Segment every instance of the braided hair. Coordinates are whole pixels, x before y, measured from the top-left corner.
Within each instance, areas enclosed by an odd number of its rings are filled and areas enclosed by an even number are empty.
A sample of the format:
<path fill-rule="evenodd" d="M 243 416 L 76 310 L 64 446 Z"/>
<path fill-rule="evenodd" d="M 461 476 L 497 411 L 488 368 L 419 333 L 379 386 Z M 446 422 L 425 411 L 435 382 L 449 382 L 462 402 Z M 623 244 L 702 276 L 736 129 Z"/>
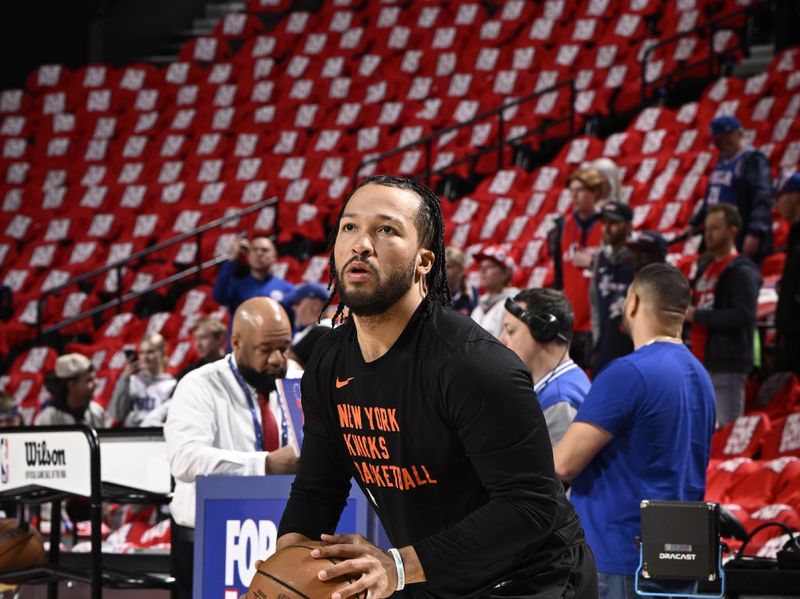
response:
<path fill-rule="evenodd" d="M 329 272 L 328 289 L 331 295 L 322 310 L 320 317 L 332 303 L 337 292 L 336 281 L 337 276 L 334 257 L 334 248 L 340 227 L 341 218 L 348 203 L 355 192 L 366 185 L 372 184 L 403 189 L 415 193 L 421 200 L 415 219 L 415 225 L 420 246 L 430 250 L 435 254 L 434 266 L 425 277 L 426 296 L 423 301 L 425 304 L 424 311 L 429 314 L 435 304 L 449 306 L 452 300 L 446 276 L 445 257 L 444 223 L 438 198 L 428 187 L 412 179 L 387 175 L 376 175 L 364 179 L 345 197 L 334 227 L 329 236 L 327 250 L 329 254 Z M 346 306 L 341 301 L 333 318 L 334 323 L 341 322 Z"/>

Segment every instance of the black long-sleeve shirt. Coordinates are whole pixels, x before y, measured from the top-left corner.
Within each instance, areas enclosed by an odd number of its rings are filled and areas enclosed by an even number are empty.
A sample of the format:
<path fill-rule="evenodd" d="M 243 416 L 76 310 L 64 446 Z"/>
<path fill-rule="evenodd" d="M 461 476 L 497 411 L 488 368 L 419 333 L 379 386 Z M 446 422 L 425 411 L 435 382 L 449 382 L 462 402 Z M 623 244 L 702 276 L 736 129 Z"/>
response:
<path fill-rule="evenodd" d="M 278 533 L 298 532 L 312 538 L 335 529 L 353 477 L 371 500 L 394 546 L 414 545 L 428 582 L 407 587 L 404 597 L 484 597 L 490 589 L 506 581 L 532 580 L 530 591 L 537 591 L 536 578 L 546 578 L 575 546 L 584 543 L 582 530 L 554 472 L 551 447 L 545 422 L 533 391 L 530 375 L 518 358 L 468 318 L 437 306 L 427 315 L 421 305 L 389 352 L 369 364 L 363 360 L 352 322 L 332 331 L 319 342 L 303 379 L 304 441 L 299 470 Z"/>
<path fill-rule="evenodd" d="M 703 362 L 707 369 L 712 372 L 730 372 L 749 373 L 753 368 L 754 359 L 753 348 L 753 337 L 756 325 L 758 296 L 762 280 L 758 267 L 746 256 L 737 256 L 728 265 L 720 276 L 715 291 L 713 309 L 697 309 L 694 314 L 694 322 L 706 326 L 708 330 Z M 700 278 L 709 264 L 705 263 L 700 266 L 695 282 Z"/>
<path fill-rule="evenodd" d="M 736 203 L 743 222 L 736 241 L 737 248 L 741 249 L 744 237 L 749 234 L 757 236 L 771 248 L 772 212 L 772 180 L 769 162 L 762 153 L 751 148 L 744 151 L 735 168 L 735 175 L 729 184 L 736 198 Z M 698 227 L 703 225 L 710 203 L 707 195 L 702 201 L 690 221 L 693 226 Z M 714 171 L 724 168 L 722 159 Z M 762 246 L 761 251 L 765 253 L 766 248 Z"/>

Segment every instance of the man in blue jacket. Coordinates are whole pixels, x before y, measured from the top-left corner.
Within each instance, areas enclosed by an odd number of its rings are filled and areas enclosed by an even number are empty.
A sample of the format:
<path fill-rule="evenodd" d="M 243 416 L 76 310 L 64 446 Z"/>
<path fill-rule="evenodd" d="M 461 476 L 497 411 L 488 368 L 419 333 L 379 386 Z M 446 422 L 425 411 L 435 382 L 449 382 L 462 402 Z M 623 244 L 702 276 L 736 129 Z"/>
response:
<path fill-rule="evenodd" d="M 688 232 L 693 234 L 699 230 L 710 206 L 720 203 L 729 204 L 738 207 L 743 225 L 736 236 L 736 248 L 750 258 L 759 260 L 771 252 L 772 240 L 771 230 L 772 184 L 769 162 L 763 154 L 745 143 L 741 122 L 735 117 L 726 115 L 715 118 L 711 124 L 712 141 L 719 151 L 719 160 L 709 179 L 706 196 L 699 208 L 692 217 Z"/>
<path fill-rule="evenodd" d="M 233 316 L 238 306 L 246 300 L 258 296 L 269 297 L 280 303 L 295 289 L 292 285 L 271 272 L 277 253 L 275 246 L 271 239 L 265 235 L 256 235 L 249 242 L 243 232 L 233 242 L 229 250 L 228 258 L 221 266 L 211 294 L 216 302 L 227 307 L 230 315 L 229 322 L 233 322 Z M 242 256 L 247 256 L 248 269 L 245 273 L 238 272 L 241 268 L 239 263 Z M 228 336 L 230 338 L 230 325 Z"/>

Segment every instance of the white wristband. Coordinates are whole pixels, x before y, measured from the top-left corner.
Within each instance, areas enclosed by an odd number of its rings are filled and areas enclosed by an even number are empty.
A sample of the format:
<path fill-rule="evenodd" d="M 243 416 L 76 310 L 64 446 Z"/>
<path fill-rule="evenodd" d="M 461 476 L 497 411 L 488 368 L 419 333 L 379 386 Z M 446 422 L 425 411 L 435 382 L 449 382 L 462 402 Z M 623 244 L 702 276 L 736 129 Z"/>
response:
<path fill-rule="evenodd" d="M 404 589 L 405 583 L 405 574 L 403 562 L 399 552 L 396 548 L 391 548 L 387 551 L 394 559 L 397 575 L 397 584 L 396 591 L 400 591 Z"/>

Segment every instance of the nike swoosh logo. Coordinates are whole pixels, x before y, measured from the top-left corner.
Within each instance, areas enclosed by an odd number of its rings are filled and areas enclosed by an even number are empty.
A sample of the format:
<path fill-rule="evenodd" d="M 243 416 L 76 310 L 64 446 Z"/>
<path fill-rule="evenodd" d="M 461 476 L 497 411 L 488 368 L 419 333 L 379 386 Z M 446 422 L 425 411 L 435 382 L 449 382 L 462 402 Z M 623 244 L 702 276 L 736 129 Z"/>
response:
<path fill-rule="evenodd" d="M 350 377 L 344 380 L 341 380 L 337 377 L 335 384 L 337 389 L 340 389 L 346 386 L 352 381 L 354 377 Z"/>

